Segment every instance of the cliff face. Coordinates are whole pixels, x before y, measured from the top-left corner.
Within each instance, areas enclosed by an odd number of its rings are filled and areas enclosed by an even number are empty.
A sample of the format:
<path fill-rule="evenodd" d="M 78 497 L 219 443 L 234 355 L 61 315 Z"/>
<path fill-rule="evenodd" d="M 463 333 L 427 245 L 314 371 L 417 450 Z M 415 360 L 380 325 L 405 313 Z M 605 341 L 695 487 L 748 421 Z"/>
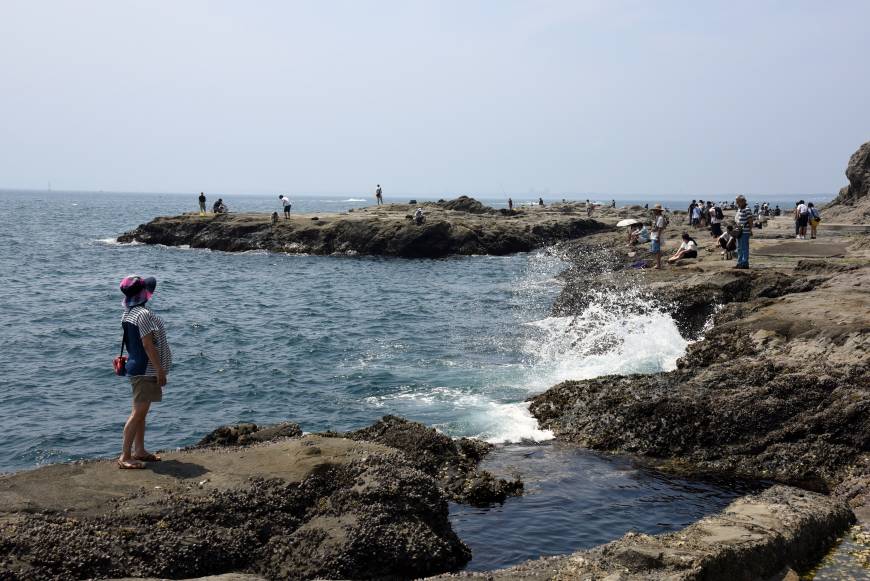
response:
<path fill-rule="evenodd" d="M 396 204 L 364 209 L 340 214 L 296 215 L 273 225 L 267 214 L 225 214 L 203 217 L 193 214 L 157 218 L 119 237 L 120 242 L 136 241 L 148 244 L 181 245 L 225 251 L 267 250 L 277 252 L 326 255 L 333 254 L 379 255 L 412 258 L 437 258 L 455 255 L 501 255 L 528 251 L 556 242 L 575 238 L 612 227 L 586 217 L 580 208 L 570 205 L 559 208 L 525 208 L 511 212 L 488 209 L 472 199 L 465 198 L 446 203 L 425 205 L 426 221 L 419 226 L 410 219 L 415 207 Z"/>
<path fill-rule="evenodd" d="M 846 169 L 846 176 L 849 181 L 849 186 L 842 187 L 836 199 L 826 206 L 823 216 L 823 220 L 834 222 L 851 223 L 870 223 L 870 141 L 862 145 L 851 157 Z"/>

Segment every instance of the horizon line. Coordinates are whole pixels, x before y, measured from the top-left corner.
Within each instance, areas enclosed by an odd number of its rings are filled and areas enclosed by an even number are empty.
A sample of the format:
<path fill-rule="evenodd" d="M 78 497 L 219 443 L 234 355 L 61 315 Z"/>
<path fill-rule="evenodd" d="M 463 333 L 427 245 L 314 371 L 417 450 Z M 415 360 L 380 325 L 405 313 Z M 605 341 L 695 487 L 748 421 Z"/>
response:
<path fill-rule="evenodd" d="M 693 199 L 702 199 L 706 197 L 717 198 L 735 196 L 739 193 L 748 196 L 790 197 L 799 196 L 835 197 L 837 192 L 728 192 L 709 194 L 686 194 L 682 193 L 660 194 L 577 192 L 556 194 L 540 192 L 484 193 L 477 194 L 454 192 L 414 194 L 401 193 L 389 194 L 386 199 L 392 196 L 430 198 L 458 197 L 463 195 L 488 199 L 496 199 L 525 196 L 534 197 L 548 197 L 552 199 L 571 199 L 600 197 L 618 200 Z M 196 196 L 200 192 L 162 191 L 136 191 L 116 190 L 19 188 L 0 186 L 0 192 L 5 193 L 72 194 L 158 195 L 186 196 L 191 195 Z M 283 194 L 293 197 L 353 197 L 374 198 L 374 193 L 291 193 L 283 192 Z M 252 197 L 278 195 L 282 192 L 276 191 L 267 193 L 255 192 L 206 193 L 210 195 Z"/>

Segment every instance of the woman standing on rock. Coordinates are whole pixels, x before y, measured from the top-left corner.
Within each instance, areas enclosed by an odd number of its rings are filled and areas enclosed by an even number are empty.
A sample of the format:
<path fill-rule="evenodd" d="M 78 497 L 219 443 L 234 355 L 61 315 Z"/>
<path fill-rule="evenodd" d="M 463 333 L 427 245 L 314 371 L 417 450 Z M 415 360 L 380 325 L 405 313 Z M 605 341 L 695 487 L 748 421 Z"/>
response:
<path fill-rule="evenodd" d="M 122 318 L 123 340 L 129 354 L 124 370 L 131 380 L 133 401 L 131 413 L 124 427 L 122 452 L 117 462 L 120 469 L 143 469 L 145 462 L 160 461 L 159 457 L 147 451 L 144 442 L 146 417 L 152 403 L 161 401 L 163 389 L 167 382 L 167 373 L 171 365 L 172 359 L 162 319 L 145 306 L 156 290 L 156 279 L 152 277 L 143 278 L 137 275 L 131 275 L 121 280 L 120 289 L 125 296 L 122 303 L 125 308 Z"/>

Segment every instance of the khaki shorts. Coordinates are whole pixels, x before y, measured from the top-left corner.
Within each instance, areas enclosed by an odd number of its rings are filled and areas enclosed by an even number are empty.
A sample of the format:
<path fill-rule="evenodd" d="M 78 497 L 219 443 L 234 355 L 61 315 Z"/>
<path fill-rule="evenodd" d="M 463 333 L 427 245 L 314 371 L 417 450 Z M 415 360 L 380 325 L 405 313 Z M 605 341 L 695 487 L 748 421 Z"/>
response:
<path fill-rule="evenodd" d="M 133 403 L 158 402 L 162 401 L 162 389 L 158 384 L 156 376 L 132 376 L 130 380 L 132 387 Z"/>

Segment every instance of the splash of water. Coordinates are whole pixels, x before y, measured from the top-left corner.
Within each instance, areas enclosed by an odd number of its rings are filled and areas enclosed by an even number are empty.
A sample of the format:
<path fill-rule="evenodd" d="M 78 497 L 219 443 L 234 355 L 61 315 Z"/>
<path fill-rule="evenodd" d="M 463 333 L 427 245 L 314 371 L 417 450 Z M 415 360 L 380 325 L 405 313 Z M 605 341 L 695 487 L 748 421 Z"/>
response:
<path fill-rule="evenodd" d="M 549 300 L 561 287 L 555 276 L 565 265 L 555 254 L 542 252 L 531 256 L 524 275 L 512 285 L 511 305 L 521 317 L 518 341 L 504 348 L 511 360 L 480 366 L 467 365 L 461 370 L 466 373 L 459 385 L 430 387 L 418 386 L 396 393 L 369 398 L 369 403 L 378 407 L 403 408 L 412 416 L 449 408 L 454 420 L 434 425 L 452 436 L 469 436 L 495 443 L 548 440 L 553 438 L 552 432 L 540 429 L 524 400 L 565 380 L 579 380 L 614 374 L 623 375 L 672 370 L 687 346 L 674 321 L 635 285 L 621 285 L 596 293 L 581 313 L 572 317 L 547 316 Z"/>

